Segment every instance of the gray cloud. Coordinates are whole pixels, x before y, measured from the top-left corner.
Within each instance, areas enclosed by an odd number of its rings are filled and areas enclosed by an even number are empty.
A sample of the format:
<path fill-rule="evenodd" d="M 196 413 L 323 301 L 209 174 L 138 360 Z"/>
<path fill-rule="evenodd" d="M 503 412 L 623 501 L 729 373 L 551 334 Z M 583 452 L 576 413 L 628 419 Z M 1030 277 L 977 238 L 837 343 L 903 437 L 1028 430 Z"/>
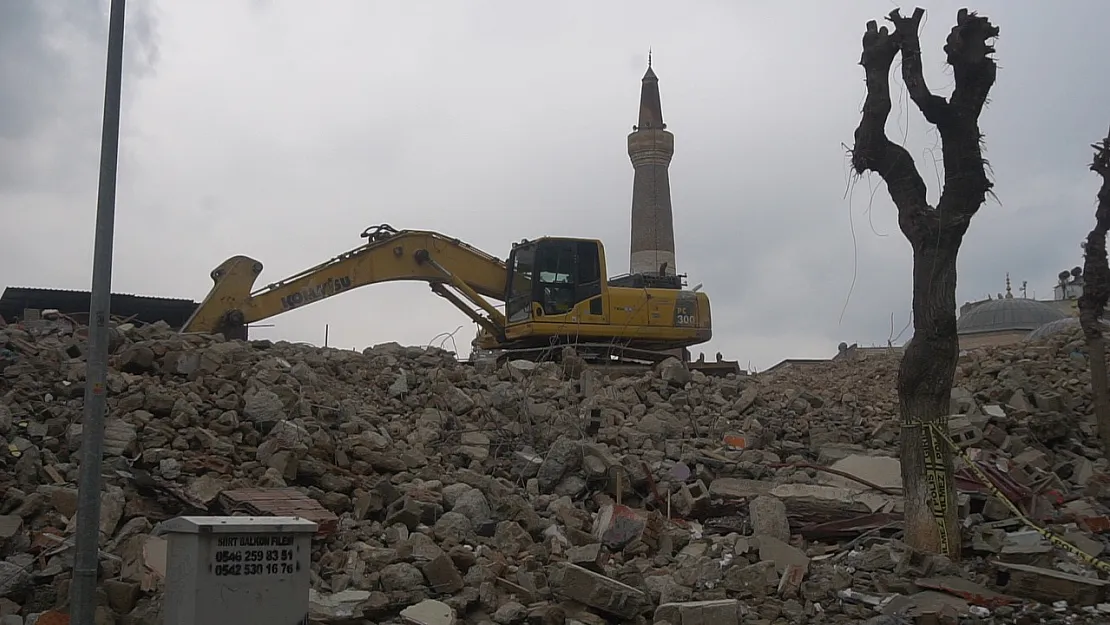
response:
<path fill-rule="evenodd" d="M 108 0 L 80 0 L 62 3 L 12 1 L 0 3 L 0 112 L 0 187 L 8 191 L 76 190 L 74 175 L 87 175 L 88 167 L 78 157 L 95 162 L 99 149 L 97 141 L 102 105 L 107 29 Z M 154 16 L 150 4 L 135 1 L 128 7 L 125 49 L 125 69 L 128 79 L 146 77 L 153 71 L 158 53 Z"/>
<path fill-rule="evenodd" d="M 677 140 L 671 176 L 677 235 L 677 266 L 712 297 L 716 336 L 706 348 L 764 368 L 785 357 L 830 355 L 841 340 L 883 344 L 909 322 L 910 258 L 884 187 L 875 176 L 851 182 L 845 149 L 859 120 L 864 80 L 858 61 L 864 24 L 894 8 L 888 0 L 770 4 L 702 2 L 682 11 L 665 2 L 546 5 L 484 1 L 422 5 L 334 1 L 306 13 L 299 3 L 255 0 L 249 3 L 179 2 L 130 3 L 147 9 L 148 43 L 129 74 L 114 277 L 116 290 L 201 299 L 209 286 L 208 271 L 230 254 L 247 253 L 267 265 L 261 282 L 273 281 L 355 246 L 362 228 L 374 222 L 444 231 L 501 256 L 515 239 L 551 234 L 594 236 L 606 241 L 610 273 L 627 271 L 631 171 L 624 140 L 636 118 L 639 83 L 648 46 L 653 46 L 665 117 Z M 1106 132 L 1109 95 L 1100 58 L 1089 51 L 1110 18 L 1110 5 L 1092 0 L 1074 4 L 1066 38 L 1049 6 L 983 1 L 973 6 L 1000 25 L 998 83 L 982 119 L 999 201 L 986 204 L 971 226 L 961 255 L 958 297 L 962 302 L 1004 289 L 1005 274 L 1047 296 L 1059 270 L 1080 264 L 1078 242 L 1091 227 L 1097 179 L 1086 170 L 1090 143 Z M 3 97 L 13 99 L 20 135 L 4 130 L 0 162 L 22 174 L 0 190 L 0 206 L 27 212 L 0 235 L 0 259 L 8 283 L 86 289 L 102 90 L 104 4 L 85 2 L 85 19 L 23 11 L 20 30 L 0 33 L 0 46 L 29 40 L 1 58 Z M 333 344 L 352 347 L 390 340 L 420 344 L 461 325 L 460 346 L 474 335 L 464 318 L 420 284 L 369 287 L 277 318 L 259 335 L 319 342 L 328 323 Z M 905 142 L 928 181 L 935 181 L 937 140 L 896 80 L 890 135 Z M 924 60 L 931 87 L 942 92 L 952 87 L 941 48 L 961 3 L 925 1 Z M 47 45 L 60 33 L 76 42 L 59 49 Z"/>

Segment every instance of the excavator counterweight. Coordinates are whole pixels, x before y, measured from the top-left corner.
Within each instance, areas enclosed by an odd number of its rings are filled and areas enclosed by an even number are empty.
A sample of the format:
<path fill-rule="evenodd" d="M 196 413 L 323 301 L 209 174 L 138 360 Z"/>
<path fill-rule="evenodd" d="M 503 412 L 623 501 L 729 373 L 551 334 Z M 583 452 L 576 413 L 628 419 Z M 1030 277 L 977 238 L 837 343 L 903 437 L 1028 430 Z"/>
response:
<path fill-rule="evenodd" d="M 712 333 L 709 300 L 704 293 L 682 289 L 680 279 L 660 281 L 648 276 L 627 276 L 607 280 L 604 245 L 598 240 L 550 236 L 514 244 L 506 262 L 453 238 L 432 231 L 398 230 L 383 224 L 363 231 L 366 244 L 263 288 L 252 290 L 264 266 L 246 255 L 229 258 L 212 271 L 213 287 L 181 331 L 223 333 L 226 337 L 245 339 L 248 325 L 365 285 L 395 281 L 422 281 L 474 321 L 480 329 L 474 348 L 513 358 L 557 358 L 566 344 L 593 361 L 657 362 L 669 356 L 683 357 L 688 347 L 709 341 Z M 491 302 L 503 302 L 503 309 Z"/>

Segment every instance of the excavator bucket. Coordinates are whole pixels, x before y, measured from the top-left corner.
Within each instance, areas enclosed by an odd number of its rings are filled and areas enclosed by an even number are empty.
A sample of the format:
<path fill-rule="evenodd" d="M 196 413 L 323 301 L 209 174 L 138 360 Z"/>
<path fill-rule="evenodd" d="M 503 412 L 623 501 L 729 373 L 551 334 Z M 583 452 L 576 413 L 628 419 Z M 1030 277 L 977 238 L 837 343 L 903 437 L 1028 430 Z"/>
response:
<path fill-rule="evenodd" d="M 239 255 L 226 260 L 210 273 L 214 286 L 205 299 L 197 308 L 182 328 L 182 332 L 211 331 L 222 333 L 230 340 L 247 338 L 247 328 L 241 309 L 250 299 L 253 286 L 263 268 L 262 263 L 249 257 Z"/>

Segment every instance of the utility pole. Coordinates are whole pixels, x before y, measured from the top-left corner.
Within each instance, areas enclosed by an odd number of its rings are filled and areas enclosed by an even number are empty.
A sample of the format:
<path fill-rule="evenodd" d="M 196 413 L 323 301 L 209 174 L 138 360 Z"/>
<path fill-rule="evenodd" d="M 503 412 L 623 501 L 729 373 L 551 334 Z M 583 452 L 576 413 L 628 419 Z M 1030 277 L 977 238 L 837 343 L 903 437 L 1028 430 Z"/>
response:
<path fill-rule="evenodd" d="M 70 608 L 73 625 L 94 625 L 99 557 L 99 528 L 102 454 L 103 450 L 110 304 L 121 97 L 125 4 L 125 0 L 111 0 L 109 23 L 101 151 L 88 336 L 88 344 L 79 483 L 75 553 Z"/>

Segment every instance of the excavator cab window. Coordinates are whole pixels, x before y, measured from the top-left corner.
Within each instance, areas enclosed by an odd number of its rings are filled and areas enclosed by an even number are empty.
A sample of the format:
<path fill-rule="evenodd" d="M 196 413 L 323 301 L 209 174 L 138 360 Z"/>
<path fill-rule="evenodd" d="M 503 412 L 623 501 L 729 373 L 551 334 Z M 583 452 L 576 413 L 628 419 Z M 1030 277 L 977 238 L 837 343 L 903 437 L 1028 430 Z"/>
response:
<path fill-rule="evenodd" d="M 573 243 L 558 241 L 544 241 L 538 246 L 536 256 L 536 265 L 538 280 L 536 287 L 535 300 L 541 305 L 544 315 L 564 315 L 573 308 L 575 301 L 576 250 Z"/>
<path fill-rule="evenodd" d="M 597 242 L 592 241 L 581 241 L 576 243 L 578 252 L 577 263 L 577 274 L 575 303 L 588 300 L 601 294 L 602 271 L 600 265 L 600 256 Z"/>
<path fill-rule="evenodd" d="M 510 257 L 510 272 L 506 300 L 506 316 L 509 323 L 516 323 L 529 320 L 531 316 L 531 307 L 533 299 L 533 276 L 535 261 L 536 249 L 535 245 L 518 245 L 513 251 Z"/>
<path fill-rule="evenodd" d="M 547 240 L 515 246 L 510 258 L 510 272 L 506 301 L 506 315 L 510 324 L 529 320 L 533 303 L 539 304 L 543 315 L 563 315 L 571 311 L 578 303 L 601 295 L 602 270 L 600 266 L 600 254 L 596 241 Z"/>

